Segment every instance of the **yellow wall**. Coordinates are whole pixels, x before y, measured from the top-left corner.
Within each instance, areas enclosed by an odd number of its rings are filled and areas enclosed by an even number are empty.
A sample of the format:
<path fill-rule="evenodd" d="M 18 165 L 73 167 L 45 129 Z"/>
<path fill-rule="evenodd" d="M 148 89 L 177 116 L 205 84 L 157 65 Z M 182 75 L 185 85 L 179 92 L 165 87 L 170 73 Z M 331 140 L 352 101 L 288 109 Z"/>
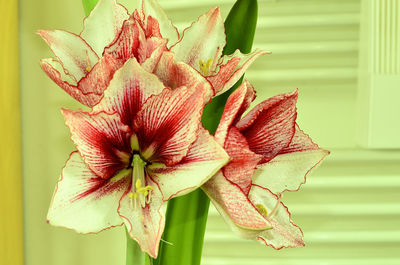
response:
<path fill-rule="evenodd" d="M 19 76 L 18 35 L 18 0 L 0 1 L 0 16 L 2 20 L 0 27 L 0 95 L 0 198 L 0 264 L 9 264 L 22 265 L 24 260 L 23 251 L 23 230 L 22 207 L 21 143 L 20 122 L 20 99 Z"/>

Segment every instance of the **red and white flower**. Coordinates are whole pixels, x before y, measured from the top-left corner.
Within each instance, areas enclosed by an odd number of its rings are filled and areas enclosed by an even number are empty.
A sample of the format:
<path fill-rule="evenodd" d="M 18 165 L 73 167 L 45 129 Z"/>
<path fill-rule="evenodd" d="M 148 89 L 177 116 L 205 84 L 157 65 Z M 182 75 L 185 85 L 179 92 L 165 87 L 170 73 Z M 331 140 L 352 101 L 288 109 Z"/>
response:
<path fill-rule="evenodd" d="M 125 224 L 131 237 L 138 241 L 141 249 L 153 257 L 157 257 L 159 242 L 164 228 L 165 202 L 172 198 L 189 193 L 203 184 L 228 162 L 229 158 L 223 149 L 206 130 L 202 128 L 200 121 L 205 98 L 208 93 L 205 86 L 194 86 L 190 87 L 180 86 L 174 89 L 166 88 L 160 80 L 141 66 L 135 58 L 130 58 L 115 74 L 99 103 L 90 112 L 66 110 L 62 111 L 78 151 L 72 153 L 63 170 L 52 200 L 48 214 L 48 222 L 53 225 L 70 228 L 82 233 L 98 232 L 113 226 Z"/>
<path fill-rule="evenodd" d="M 235 84 L 254 60 L 267 52 L 257 50 L 249 54 L 242 54 L 238 51 L 228 56 L 222 56 L 222 51 L 225 45 L 225 38 L 224 26 L 219 8 L 214 8 L 203 15 L 180 35 L 175 27 L 155 0 L 143 0 L 140 11 L 135 10 L 130 16 L 125 8 L 114 0 L 99 0 L 98 4 L 84 21 L 84 30 L 78 35 L 62 30 L 42 30 L 38 32 L 48 44 L 56 58 L 41 59 L 41 67 L 53 81 L 79 102 L 90 107 L 96 105 L 100 100 L 104 91 L 113 77 L 115 72 L 130 58 L 135 58 L 148 71 L 160 74 L 156 69 L 163 52 L 172 52 L 174 61 L 186 63 L 205 77 L 213 88 L 211 96 L 220 94 L 226 91 Z M 170 55 L 166 56 L 170 59 Z"/>
<path fill-rule="evenodd" d="M 232 93 L 227 102 L 218 128 L 215 134 L 216 141 L 224 147 L 231 159 L 229 163 L 202 187 L 204 189 L 218 210 L 231 227 L 235 231 L 245 238 L 258 240 L 277 249 L 285 247 L 296 247 L 304 245 L 302 230 L 292 222 L 288 209 L 281 201 L 281 194 L 285 191 L 296 191 L 305 181 L 305 177 L 319 164 L 329 152 L 318 147 L 299 127 L 296 123 L 296 111 L 297 91 L 290 94 L 282 94 L 264 101 L 256 106 L 241 118 L 242 114 L 248 109 L 255 97 L 255 93 L 250 83 L 246 82 Z"/>
<path fill-rule="evenodd" d="M 250 65 L 260 56 L 269 53 L 261 50 L 256 50 L 248 54 L 243 54 L 238 50 L 231 55 L 226 56 L 222 56 L 223 49 L 226 43 L 226 37 L 224 28 L 224 24 L 219 7 L 214 8 L 202 15 L 180 34 L 176 28 L 160 6 L 156 0 L 142 0 L 142 17 L 147 18 L 152 17 L 159 22 L 159 27 L 162 37 L 168 39 L 168 46 L 175 55 L 175 60 L 185 62 L 201 73 L 213 86 L 215 95 L 221 94 L 233 86 L 241 77 Z"/>

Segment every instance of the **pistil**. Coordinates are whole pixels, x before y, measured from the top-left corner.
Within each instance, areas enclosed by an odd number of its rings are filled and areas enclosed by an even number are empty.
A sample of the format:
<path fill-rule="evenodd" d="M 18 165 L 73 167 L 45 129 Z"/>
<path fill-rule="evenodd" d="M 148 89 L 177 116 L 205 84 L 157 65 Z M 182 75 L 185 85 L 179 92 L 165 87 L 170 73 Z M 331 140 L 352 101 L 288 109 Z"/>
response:
<path fill-rule="evenodd" d="M 136 207 L 136 204 L 141 204 L 139 205 L 143 208 L 150 202 L 151 198 L 151 191 L 154 189 L 153 186 L 147 185 L 149 186 L 141 186 L 146 183 L 145 181 L 145 167 L 147 163 L 143 161 L 139 154 L 134 154 L 132 161 L 132 168 L 133 166 L 132 175 L 132 179 L 131 192 L 127 195 L 131 198 L 133 206 Z"/>

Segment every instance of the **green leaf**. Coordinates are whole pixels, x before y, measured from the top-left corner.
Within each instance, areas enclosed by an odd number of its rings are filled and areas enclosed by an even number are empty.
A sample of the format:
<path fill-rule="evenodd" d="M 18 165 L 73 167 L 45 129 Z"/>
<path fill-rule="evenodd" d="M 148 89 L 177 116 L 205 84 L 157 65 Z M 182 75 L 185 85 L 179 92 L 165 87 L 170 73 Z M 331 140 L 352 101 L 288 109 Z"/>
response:
<path fill-rule="evenodd" d="M 84 10 L 86 16 L 88 16 L 91 11 L 95 6 L 99 0 L 82 0 L 82 2 Z"/>

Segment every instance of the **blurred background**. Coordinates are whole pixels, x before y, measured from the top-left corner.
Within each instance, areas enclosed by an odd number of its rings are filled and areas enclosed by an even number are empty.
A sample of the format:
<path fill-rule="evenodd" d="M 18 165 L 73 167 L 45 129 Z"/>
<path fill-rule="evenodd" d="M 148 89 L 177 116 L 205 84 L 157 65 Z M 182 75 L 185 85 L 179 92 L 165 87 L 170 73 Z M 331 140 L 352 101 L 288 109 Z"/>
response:
<path fill-rule="evenodd" d="M 331 150 L 331 154 L 317 171 L 308 178 L 307 183 L 299 192 L 285 194 L 283 201 L 291 210 L 293 219 L 303 230 L 307 247 L 300 249 L 285 249 L 277 251 L 254 242 L 240 239 L 230 231 L 213 207 L 211 207 L 205 240 L 202 265 L 286 265 L 400 264 L 400 104 L 398 99 L 400 95 L 400 52 L 399 25 L 400 3 L 396 0 L 260 0 L 259 5 L 259 20 L 253 47 L 273 51 L 257 61 L 246 74 L 246 78 L 255 85 L 258 96 L 256 103 L 271 96 L 299 88 L 298 123 L 321 147 Z M 122 265 L 125 261 L 125 235 L 122 227 L 111 229 L 96 235 L 81 235 L 71 231 L 46 225 L 45 219 L 50 200 L 61 170 L 70 153 L 74 148 L 60 111 L 60 107 L 76 109 L 81 107 L 46 76 L 40 69 L 39 59 L 52 56 L 46 44 L 34 31 L 41 29 L 64 29 L 76 33 L 81 32 L 84 15 L 80 0 L 66 1 L 43 0 L 39 1 L 19 0 L 20 34 L 20 61 L 22 109 L 23 190 L 24 213 L 25 265 Z M 159 0 L 167 13 L 181 30 L 212 6 L 219 5 L 225 19 L 234 0 Z M 138 1 L 120 0 L 131 11 L 138 6 Z"/>

